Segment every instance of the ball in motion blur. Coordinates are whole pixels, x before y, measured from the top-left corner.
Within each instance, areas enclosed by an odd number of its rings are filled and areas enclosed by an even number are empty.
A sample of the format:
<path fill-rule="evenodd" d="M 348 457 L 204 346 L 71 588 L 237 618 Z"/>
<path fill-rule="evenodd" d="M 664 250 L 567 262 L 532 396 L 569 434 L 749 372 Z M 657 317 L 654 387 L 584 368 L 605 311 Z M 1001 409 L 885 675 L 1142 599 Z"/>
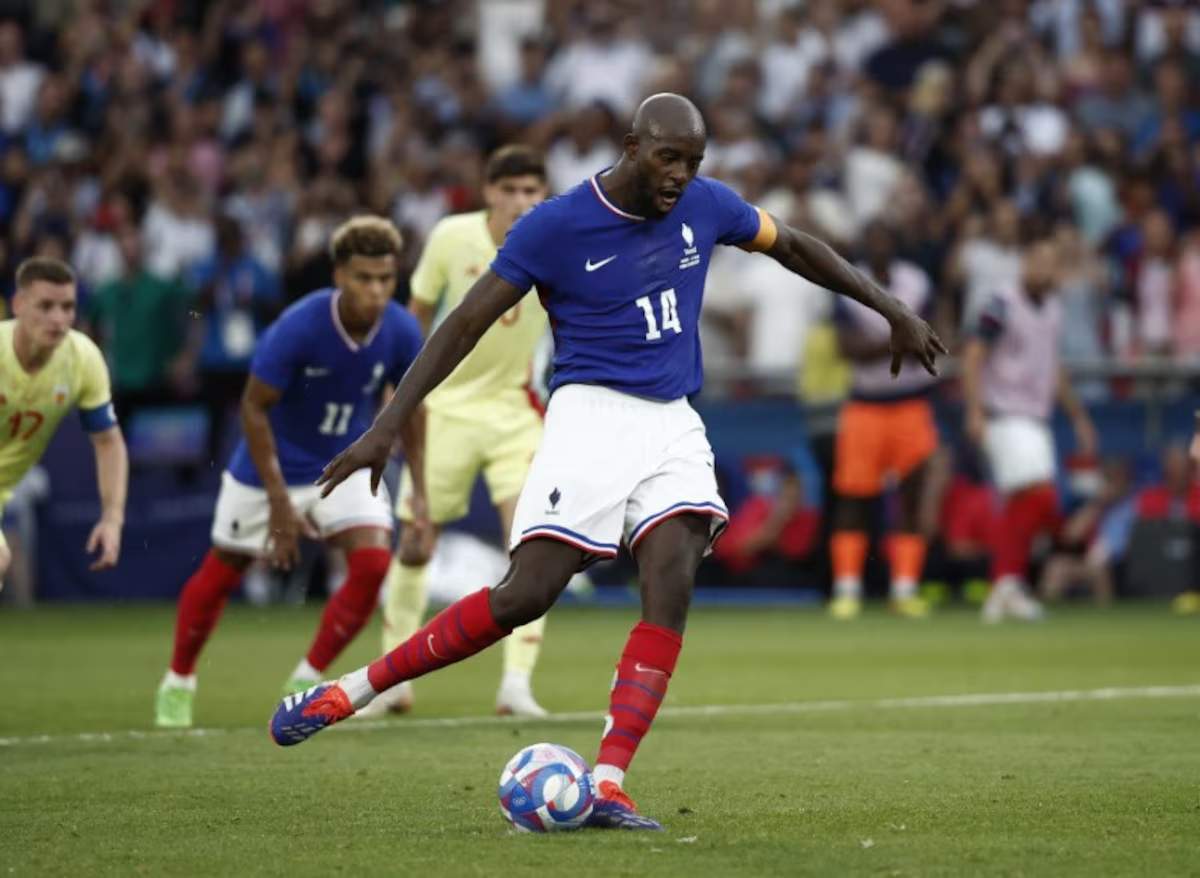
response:
<path fill-rule="evenodd" d="M 506 765 L 500 778 L 498 792 L 500 806 L 505 819 L 517 830 L 527 832 L 553 832 L 579 829 L 592 813 L 594 799 L 594 782 L 589 766 L 580 756 L 569 748 L 549 743 L 537 743 L 520 750 Z"/>

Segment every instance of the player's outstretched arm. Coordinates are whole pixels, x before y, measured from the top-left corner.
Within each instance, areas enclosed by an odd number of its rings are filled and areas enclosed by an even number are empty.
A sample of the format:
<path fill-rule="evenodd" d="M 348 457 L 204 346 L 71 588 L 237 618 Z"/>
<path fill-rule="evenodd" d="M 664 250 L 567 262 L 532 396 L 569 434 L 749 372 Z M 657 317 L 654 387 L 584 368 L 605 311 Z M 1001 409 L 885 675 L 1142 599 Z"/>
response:
<path fill-rule="evenodd" d="M 777 234 L 773 243 L 765 252 L 786 268 L 835 293 L 849 297 L 882 314 L 891 324 L 892 375 L 898 375 L 905 356 L 913 356 L 932 374 L 937 374 L 936 357 L 949 353 L 932 328 L 899 300 L 877 286 L 868 276 L 854 268 L 827 245 L 812 236 L 776 221 Z"/>
<path fill-rule="evenodd" d="M 119 425 L 89 434 L 95 454 L 98 488 L 102 510 L 101 517 L 89 536 L 86 549 L 90 553 L 99 551 L 99 557 L 89 566 L 93 571 L 105 570 L 115 566 L 119 558 L 127 495 L 129 465 L 126 445 Z"/>
<path fill-rule="evenodd" d="M 240 420 L 248 451 L 267 495 L 269 506 L 269 529 L 273 563 L 288 571 L 299 559 L 299 539 L 301 535 L 317 538 L 316 530 L 307 518 L 298 514 L 292 505 L 277 454 L 277 448 L 268 412 L 284 396 L 281 390 L 265 383 L 251 374 L 247 380 L 240 406 Z"/>
<path fill-rule="evenodd" d="M 372 469 L 372 491 L 377 490 L 389 457 L 391 447 L 401 428 L 428 394 L 442 382 L 473 349 L 488 328 L 525 296 L 526 291 L 519 289 L 489 270 L 472 287 L 458 307 L 452 311 L 434 333 L 406 373 L 388 404 L 369 430 L 327 466 L 316 484 L 325 485 L 321 496 L 326 496 L 352 473 L 363 468 Z"/>
<path fill-rule="evenodd" d="M 846 326 L 839 325 L 836 332 L 838 344 L 842 354 L 849 361 L 859 363 L 869 363 L 880 359 L 889 355 L 891 351 L 891 342 L 871 339 L 866 334 Z"/>

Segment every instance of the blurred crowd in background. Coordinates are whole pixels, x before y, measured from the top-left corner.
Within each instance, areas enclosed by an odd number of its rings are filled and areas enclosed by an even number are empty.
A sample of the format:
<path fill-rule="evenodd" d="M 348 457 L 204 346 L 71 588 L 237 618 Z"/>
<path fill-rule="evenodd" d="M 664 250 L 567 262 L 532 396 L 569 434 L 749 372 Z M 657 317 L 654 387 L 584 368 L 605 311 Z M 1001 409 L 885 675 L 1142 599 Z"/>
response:
<path fill-rule="evenodd" d="M 772 214 L 825 238 L 854 260 L 865 228 L 886 225 L 897 255 L 927 272 L 938 292 L 935 320 L 948 339 L 958 339 L 991 289 L 1019 277 L 1023 244 L 1048 235 L 1060 244 L 1065 356 L 1076 363 L 1200 362 L 1200 5 L 1190 0 L 356 0 L 0 0 L 0 280 L 8 293 L 16 262 L 33 253 L 69 258 L 82 279 L 81 322 L 107 352 L 122 415 L 184 399 L 210 410 L 210 448 L 218 448 L 258 334 L 286 303 L 329 282 L 327 235 L 344 217 L 367 210 L 391 216 L 406 234 L 406 276 L 432 225 L 447 213 L 479 207 L 481 162 L 491 149 L 514 140 L 545 150 L 552 192 L 561 192 L 616 160 L 632 109 L 649 93 L 672 90 L 693 97 L 705 113 L 711 139 L 702 172 L 722 179 Z M 752 395 L 780 376 L 807 401 L 837 400 L 848 384 L 832 331 L 830 297 L 767 260 L 730 250 L 713 259 L 702 327 L 710 371 L 744 376 L 738 392 Z M 1080 388 L 1090 401 L 1137 391 L 1137 387 L 1103 379 Z"/>

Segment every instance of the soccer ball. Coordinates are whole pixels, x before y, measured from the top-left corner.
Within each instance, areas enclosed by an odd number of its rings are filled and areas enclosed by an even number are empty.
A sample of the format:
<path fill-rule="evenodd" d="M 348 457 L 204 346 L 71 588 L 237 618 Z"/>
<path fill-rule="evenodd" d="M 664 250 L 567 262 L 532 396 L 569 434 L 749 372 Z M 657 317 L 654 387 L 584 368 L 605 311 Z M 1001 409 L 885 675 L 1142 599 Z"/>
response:
<path fill-rule="evenodd" d="M 501 810 L 506 820 L 517 830 L 527 832 L 553 832 L 579 829 L 592 813 L 594 798 L 594 785 L 590 768 L 580 756 L 569 748 L 549 743 L 538 743 L 522 749 L 505 766 L 499 781 L 498 796 Z"/>

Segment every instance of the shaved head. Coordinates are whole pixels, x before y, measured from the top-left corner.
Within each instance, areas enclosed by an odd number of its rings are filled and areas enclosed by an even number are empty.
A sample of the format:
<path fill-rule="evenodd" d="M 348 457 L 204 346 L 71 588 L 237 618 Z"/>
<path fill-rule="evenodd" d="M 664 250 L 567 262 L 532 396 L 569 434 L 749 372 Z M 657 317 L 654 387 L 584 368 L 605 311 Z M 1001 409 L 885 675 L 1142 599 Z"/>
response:
<path fill-rule="evenodd" d="M 638 139 L 646 138 L 656 140 L 686 138 L 706 139 L 706 128 L 702 115 L 694 103 L 680 95 L 672 93 L 660 93 L 647 98 L 638 108 L 633 119 L 632 132 Z"/>
<path fill-rule="evenodd" d="M 707 139 L 705 123 L 699 110 L 690 100 L 678 94 L 660 93 L 647 98 L 636 111 L 630 131 L 625 135 L 623 160 L 606 177 L 606 181 L 624 199 L 627 208 L 643 218 L 660 218 L 670 212 L 698 172 L 703 159 Z"/>

